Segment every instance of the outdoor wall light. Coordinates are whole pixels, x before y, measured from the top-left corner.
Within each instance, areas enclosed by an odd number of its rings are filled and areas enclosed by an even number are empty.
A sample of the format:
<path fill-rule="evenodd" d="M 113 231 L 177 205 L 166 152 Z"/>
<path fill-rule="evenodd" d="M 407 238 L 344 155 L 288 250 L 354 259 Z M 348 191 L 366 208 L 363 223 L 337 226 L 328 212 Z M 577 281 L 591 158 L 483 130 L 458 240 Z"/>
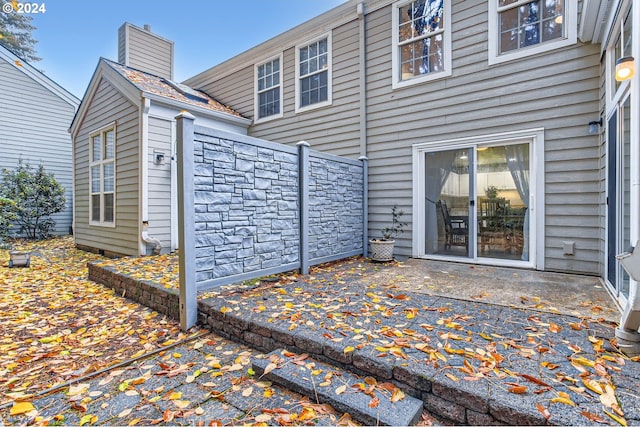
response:
<path fill-rule="evenodd" d="M 633 56 L 627 56 L 619 58 L 616 62 L 615 73 L 615 79 L 618 81 L 623 81 L 631 79 L 635 73 L 635 62 Z"/>
<path fill-rule="evenodd" d="M 594 134 L 598 133 L 599 129 L 603 124 L 602 118 L 601 118 L 597 121 L 591 121 L 588 123 L 589 127 L 589 134 Z"/>

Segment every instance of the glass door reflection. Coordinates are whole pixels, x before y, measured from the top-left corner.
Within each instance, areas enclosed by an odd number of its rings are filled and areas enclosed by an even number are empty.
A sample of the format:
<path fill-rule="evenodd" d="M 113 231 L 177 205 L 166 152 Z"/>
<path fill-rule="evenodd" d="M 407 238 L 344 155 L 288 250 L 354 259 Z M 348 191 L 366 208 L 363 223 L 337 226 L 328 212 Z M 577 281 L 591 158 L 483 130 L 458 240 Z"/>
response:
<path fill-rule="evenodd" d="M 471 191 L 470 157 L 472 153 L 470 148 L 432 152 L 426 153 L 426 180 L 425 184 L 426 194 L 426 220 L 425 253 L 431 255 L 442 255 L 467 258 L 472 256 L 470 252 L 469 217 L 469 207 Z"/>

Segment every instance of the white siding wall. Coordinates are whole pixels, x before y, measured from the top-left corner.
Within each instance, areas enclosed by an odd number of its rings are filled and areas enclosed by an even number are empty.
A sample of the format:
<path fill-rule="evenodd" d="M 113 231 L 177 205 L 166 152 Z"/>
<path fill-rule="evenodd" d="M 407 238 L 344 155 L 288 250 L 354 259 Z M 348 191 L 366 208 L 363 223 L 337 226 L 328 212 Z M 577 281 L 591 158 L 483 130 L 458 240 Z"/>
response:
<path fill-rule="evenodd" d="M 392 30 L 392 9 L 390 0 L 386 6 L 371 11 L 366 17 L 366 44 L 367 126 L 369 169 L 370 235 L 375 236 L 390 220 L 390 207 L 396 203 L 405 211 L 407 220 L 412 221 L 412 144 L 543 127 L 545 131 L 545 176 L 546 194 L 542 195 L 546 203 L 545 254 L 545 269 L 596 274 L 602 273 L 602 192 L 598 137 L 588 134 L 587 122 L 598 118 L 599 46 L 579 44 L 524 59 L 488 67 L 488 10 L 486 0 L 452 1 L 453 73 L 451 77 L 393 90 L 391 78 Z M 356 158 L 359 152 L 358 120 L 360 83 L 358 79 L 358 21 L 354 19 L 333 29 L 333 106 L 294 115 L 294 50 L 288 47 L 284 52 L 284 118 L 251 126 L 249 135 L 285 143 L 294 143 L 304 138 L 313 148 Z M 215 79 L 215 69 L 199 75 L 194 81 L 207 80 L 197 85 L 249 118 L 253 116 L 253 57 L 246 55 L 245 67 L 219 79 Z M 411 229 L 398 241 L 398 254 L 411 254 Z M 576 241 L 576 253 L 572 257 L 561 254 L 563 240 Z M 278 51 L 260 53 L 276 55 Z"/>
<path fill-rule="evenodd" d="M 171 168 L 173 164 L 171 160 L 171 121 L 154 117 L 149 117 L 148 128 L 149 132 L 148 137 L 148 205 L 149 235 L 160 240 L 162 244 L 163 253 L 169 252 L 171 247 Z M 155 164 L 154 159 L 154 150 L 164 153 L 165 159 L 163 164 Z"/>
<path fill-rule="evenodd" d="M 47 171 L 53 173 L 56 179 L 65 189 L 66 206 L 64 211 L 51 217 L 56 221 L 55 233 L 60 234 L 68 234 L 72 223 L 72 167 L 71 139 L 68 130 L 75 112 L 74 107 L 31 78 L 0 57 L 0 168 L 15 169 L 20 158 L 33 167 L 38 167 L 41 162 Z"/>
<path fill-rule="evenodd" d="M 75 234 L 76 244 L 125 255 L 138 255 L 139 227 L 139 108 L 124 97 L 107 80 L 101 79 L 74 142 L 75 158 L 75 205 L 76 209 Z M 102 227 L 89 225 L 89 151 L 90 133 L 116 121 L 116 227 Z"/>

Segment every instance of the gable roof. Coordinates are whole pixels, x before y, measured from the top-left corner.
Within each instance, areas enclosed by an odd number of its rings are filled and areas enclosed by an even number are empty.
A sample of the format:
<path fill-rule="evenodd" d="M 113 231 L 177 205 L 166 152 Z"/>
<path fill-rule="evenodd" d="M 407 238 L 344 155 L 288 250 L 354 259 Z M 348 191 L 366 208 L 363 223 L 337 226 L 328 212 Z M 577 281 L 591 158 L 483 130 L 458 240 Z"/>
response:
<path fill-rule="evenodd" d="M 7 48 L 0 44 L 0 59 L 2 59 L 30 78 L 35 81 L 70 105 L 77 109 L 80 103 L 80 100 L 72 94 L 43 73 L 31 65 Z"/>
<path fill-rule="evenodd" d="M 72 138 L 76 134 L 94 96 L 101 78 L 105 78 L 109 82 L 135 105 L 140 105 L 141 98 L 147 98 L 156 102 L 167 104 L 179 110 L 186 109 L 197 115 L 212 117 L 248 127 L 251 121 L 229 107 L 224 105 L 203 92 L 195 90 L 189 87 L 155 75 L 126 66 L 101 57 L 80 105 L 70 127 Z"/>

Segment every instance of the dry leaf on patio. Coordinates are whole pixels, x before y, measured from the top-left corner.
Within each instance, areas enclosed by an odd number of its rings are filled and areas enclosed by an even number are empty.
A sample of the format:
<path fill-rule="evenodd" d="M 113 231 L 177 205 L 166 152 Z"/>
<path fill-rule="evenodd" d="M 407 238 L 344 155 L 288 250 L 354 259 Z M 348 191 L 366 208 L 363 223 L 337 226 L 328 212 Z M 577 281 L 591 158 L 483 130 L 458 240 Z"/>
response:
<path fill-rule="evenodd" d="M 542 404 L 538 403 L 536 403 L 536 407 L 537 409 L 543 416 L 548 421 L 551 415 L 547 408 L 545 408 Z"/>
<path fill-rule="evenodd" d="M 11 416 L 20 415 L 36 410 L 32 403 L 28 402 L 15 402 L 12 406 L 10 410 L 10 414 Z"/>

